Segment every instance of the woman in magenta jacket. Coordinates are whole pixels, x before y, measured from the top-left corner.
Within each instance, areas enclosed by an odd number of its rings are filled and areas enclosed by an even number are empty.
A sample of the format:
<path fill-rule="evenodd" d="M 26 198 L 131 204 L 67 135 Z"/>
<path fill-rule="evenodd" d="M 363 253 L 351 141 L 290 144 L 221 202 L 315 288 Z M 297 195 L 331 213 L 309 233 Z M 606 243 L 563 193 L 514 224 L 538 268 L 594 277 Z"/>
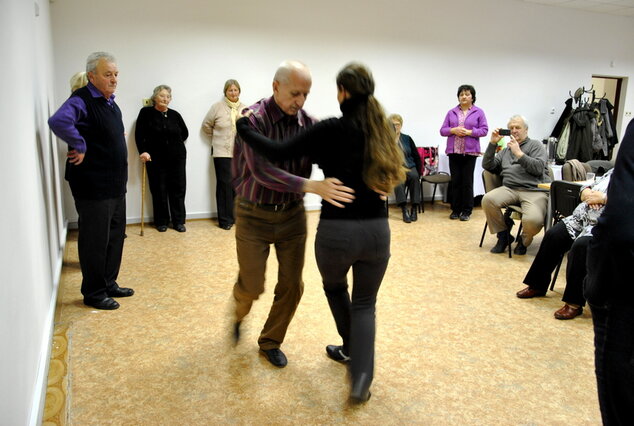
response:
<path fill-rule="evenodd" d="M 472 212 L 474 196 L 473 191 L 473 175 L 477 156 L 481 153 L 479 138 L 488 135 L 488 124 L 483 110 L 474 105 L 476 98 L 476 91 L 472 85 L 462 85 L 458 88 L 457 95 L 459 102 L 458 106 L 448 111 L 440 131 L 440 135 L 448 137 L 446 151 L 449 158 L 449 163 L 451 178 L 451 204 L 452 212 L 449 219 L 459 219 L 463 221 L 469 221 Z"/>

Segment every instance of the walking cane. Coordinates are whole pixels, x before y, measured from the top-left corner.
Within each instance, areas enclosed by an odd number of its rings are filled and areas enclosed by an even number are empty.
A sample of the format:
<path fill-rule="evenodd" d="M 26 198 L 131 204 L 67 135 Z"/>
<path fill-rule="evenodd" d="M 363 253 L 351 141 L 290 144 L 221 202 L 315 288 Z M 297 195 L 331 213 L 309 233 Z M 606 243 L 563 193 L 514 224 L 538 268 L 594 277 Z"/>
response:
<path fill-rule="evenodd" d="M 146 178 L 146 164 L 147 163 L 143 162 L 142 171 L 142 189 L 141 210 L 141 225 L 140 236 L 144 236 L 144 202 L 145 198 Z"/>

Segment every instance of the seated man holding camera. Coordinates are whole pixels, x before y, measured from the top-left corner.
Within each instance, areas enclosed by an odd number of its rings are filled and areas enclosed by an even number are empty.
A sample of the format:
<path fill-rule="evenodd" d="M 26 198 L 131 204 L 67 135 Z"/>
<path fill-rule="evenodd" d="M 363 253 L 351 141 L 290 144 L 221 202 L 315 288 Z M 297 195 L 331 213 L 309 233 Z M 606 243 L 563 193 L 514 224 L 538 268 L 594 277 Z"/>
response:
<path fill-rule="evenodd" d="M 528 138 L 528 125 L 526 119 L 518 114 L 509 119 L 508 129 L 495 128 L 483 157 L 482 165 L 484 169 L 501 177 L 502 185 L 486 193 L 482 200 L 482 206 L 485 213 L 490 232 L 497 233 L 498 240 L 496 245 L 491 249 L 491 253 L 502 253 L 514 240 L 510 233 L 513 223 L 512 219 L 504 217 L 502 209 L 510 205 L 522 205 L 522 233 L 514 250 L 515 254 L 522 255 L 526 253 L 526 249 L 531 243 L 533 238 L 543 227 L 548 205 L 548 194 L 537 187 L 539 183 L 550 182 L 547 161 L 547 152 L 541 142 Z M 496 154 L 498 142 L 506 135 L 511 137 L 505 148 Z"/>

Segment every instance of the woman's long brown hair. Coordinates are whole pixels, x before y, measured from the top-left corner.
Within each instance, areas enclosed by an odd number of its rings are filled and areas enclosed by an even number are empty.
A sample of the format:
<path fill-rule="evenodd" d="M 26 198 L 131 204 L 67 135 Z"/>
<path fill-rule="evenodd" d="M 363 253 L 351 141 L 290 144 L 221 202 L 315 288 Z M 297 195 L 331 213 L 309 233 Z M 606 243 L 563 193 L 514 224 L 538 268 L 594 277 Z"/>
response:
<path fill-rule="evenodd" d="M 389 193 L 396 186 L 405 180 L 406 172 L 403 153 L 395 141 L 396 137 L 393 127 L 388 120 L 382 107 L 374 96 L 374 81 L 371 73 L 364 65 L 357 63 L 350 63 L 341 70 L 337 77 L 336 84 L 349 92 L 352 98 L 361 98 L 361 108 L 357 109 L 359 116 L 356 118 L 366 137 L 366 144 L 364 158 L 363 179 L 368 187 Z"/>

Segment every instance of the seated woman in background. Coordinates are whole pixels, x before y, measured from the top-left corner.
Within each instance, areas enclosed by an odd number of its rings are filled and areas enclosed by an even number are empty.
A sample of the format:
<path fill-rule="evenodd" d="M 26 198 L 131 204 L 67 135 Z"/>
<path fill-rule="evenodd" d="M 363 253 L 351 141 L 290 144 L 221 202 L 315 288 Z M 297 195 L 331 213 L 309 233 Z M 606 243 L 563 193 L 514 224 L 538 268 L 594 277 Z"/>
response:
<path fill-rule="evenodd" d="M 252 129 L 247 118 L 241 118 L 237 123 L 238 134 L 257 152 L 275 160 L 304 156 L 320 166 L 327 178 L 336 178 L 354 190 L 355 200 L 341 209 L 323 201 L 315 243 L 315 255 L 322 278 L 324 290 L 343 345 L 327 345 L 326 354 L 335 361 L 350 363 L 351 388 L 350 402 L 360 403 L 369 400 L 374 368 L 375 306 L 377 296 L 390 256 L 390 232 L 385 203 L 378 191 L 385 194 L 406 178 L 402 152 L 395 142 L 395 134 L 379 103 L 374 96 L 374 81 L 369 70 L 362 65 L 351 62 L 340 71 L 336 80 L 338 91 L 337 96 L 343 116 L 321 121 L 294 138 L 284 141 L 274 141 L 261 135 Z M 352 299 L 348 291 L 347 274 L 351 267 L 353 271 Z"/>
<path fill-rule="evenodd" d="M 170 86 L 160 85 L 154 89 L 152 97 L 153 106 L 144 107 L 140 111 L 137 119 L 135 135 L 136 143 L 142 162 L 146 163 L 153 206 L 154 224 L 159 232 L 166 232 L 170 219 L 174 228 L 177 232 L 186 232 L 185 228 L 186 160 L 186 149 L 184 143 L 188 136 L 188 130 L 180 114 L 177 111 L 167 108 L 172 99 Z"/>
<path fill-rule="evenodd" d="M 413 140 L 409 135 L 401 133 L 401 129 L 403 124 L 403 118 L 398 114 L 392 114 L 387 118 L 393 123 L 397 136 L 397 141 L 404 154 L 404 166 L 408 169 L 405 182 L 395 187 L 394 192 L 397 205 L 402 208 L 403 220 L 406 224 L 417 220 L 417 214 L 421 201 L 421 188 L 419 178 L 422 167 L 420 156 Z M 410 198 L 412 206 L 410 211 L 407 210 L 406 186 L 409 190 Z"/>
<path fill-rule="evenodd" d="M 570 216 L 563 219 L 546 232 L 535 258 L 524 280 L 528 286 L 516 293 L 517 297 L 524 299 L 545 296 L 552 274 L 563 255 L 569 250 L 566 272 L 566 286 L 562 299 L 566 304 L 554 313 L 555 318 L 562 320 L 572 319 L 582 314 L 585 301 L 583 294 L 583 280 L 586 274 L 586 253 L 588 245 L 592 237 L 591 231 L 604 209 L 607 199 L 607 190 L 612 170 L 609 170 L 603 177 L 599 178 L 593 185 L 581 188 L 581 202 Z"/>

